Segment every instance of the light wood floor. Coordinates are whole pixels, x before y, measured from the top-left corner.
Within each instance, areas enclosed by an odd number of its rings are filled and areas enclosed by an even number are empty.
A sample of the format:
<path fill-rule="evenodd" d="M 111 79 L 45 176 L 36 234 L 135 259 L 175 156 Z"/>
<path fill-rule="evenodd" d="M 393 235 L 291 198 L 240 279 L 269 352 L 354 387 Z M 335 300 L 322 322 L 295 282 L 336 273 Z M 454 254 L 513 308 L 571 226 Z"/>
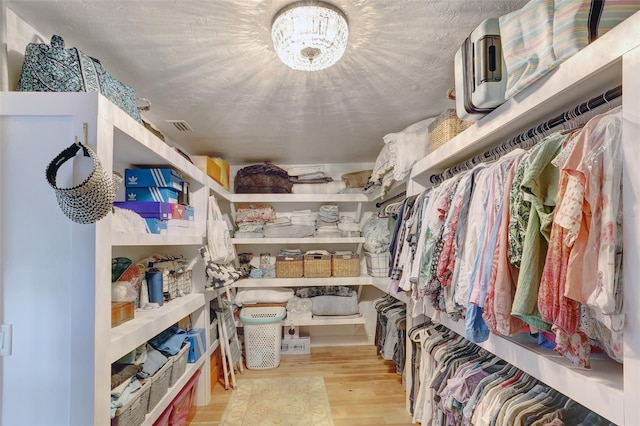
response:
<path fill-rule="evenodd" d="M 405 409 L 405 394 L 401 382 L 401 376 L 396 373 L 395 363 L 382 359 L 376 352 L 375 346 L 356 346 L 352 347 L 311 347 L 311 355 L 282 355 L 280 364 L 278 368 L 266 370 L 244 370 L 244 374 L 237 374 L 236 379 L 241 380 L 245 378 L 264 378 L 284 376 L 310 376 L 321 375 L 324 379 L 334 421 L 336 426 L 379 425 L 411 425 L 411 417 Z M 218 425 L 233 390 L 225 390 L 223 385 L 217 384 L 212 394 L 212 400 L 208 406 L 198 407 L 191 425 Z"/>

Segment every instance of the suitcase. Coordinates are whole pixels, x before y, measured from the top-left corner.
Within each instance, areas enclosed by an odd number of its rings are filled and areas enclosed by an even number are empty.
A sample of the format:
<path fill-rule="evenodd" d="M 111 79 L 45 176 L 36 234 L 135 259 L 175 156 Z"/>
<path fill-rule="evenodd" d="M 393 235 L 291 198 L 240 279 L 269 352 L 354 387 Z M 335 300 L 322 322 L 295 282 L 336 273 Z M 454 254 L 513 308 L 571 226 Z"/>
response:
<path fill-rule="evenodd" d="M 506 69 L 502 52 L 499 22 L 498 18 L 491 18 L 482 22 L 464 41 L 456 53 L 454 58 L 455 76 L 456 112 L 460 120 L 478 120 L 504 102 L 507 79 Z"/>

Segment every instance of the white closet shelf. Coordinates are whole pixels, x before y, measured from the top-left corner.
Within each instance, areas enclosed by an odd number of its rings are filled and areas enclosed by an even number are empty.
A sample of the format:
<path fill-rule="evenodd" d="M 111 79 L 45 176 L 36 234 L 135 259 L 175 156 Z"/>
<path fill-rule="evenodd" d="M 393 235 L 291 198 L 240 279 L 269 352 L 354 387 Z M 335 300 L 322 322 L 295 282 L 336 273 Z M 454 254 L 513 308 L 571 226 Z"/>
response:
<path fill-rule="evenodd" d="M 368 285 L 373 285 L 372 277 L 366 275 L 355 277 L 339 277 L 315 278 L 247 278 L 236 281 L 232 286 L 238 288 L 254 288 L 277 287 L 298 287 L 321 286 L 330 286 L 341 285 L 345 286 Z"/>
<path fill-rule="evenodd" d="M 152 411 L 146 415 L 144 422 L 141 424 L 144 426 L 151 426 L 162 414 L 167 407 L 179 393 L 194 373 L 204 365 L 207 356 L 202 355 L 195 363 L 188 363 L 184 373 L 173 386 L 169 388 L 162 399 L 158 403 Z"/>
<path fill-rule="evenodd" d="M 592 355 L 591 360 L 592 368 L 588 370 L 575 367 L 567 360 L 552 350 L 542 348 L 530 339 L 525 339 L 526 335 L 515 336 L 508 338 L 490 334 L 489 339 L 478 345 L 563 394 L 568 395 L 577 402 L 617 424 L 624 424 L 623 410 L 624 406 L 622 365 L 619 364 L 603 355 Z M 454 321 L 443 315 L 436 321 L 465 337 L 465 325 L 464 320 Z M 433 318 L 436 312 L 431 307 L 426 315 Z M 589 389 L 591 392 L 578 392 L 579 389 Z"/>
<path fill-rule="evenodd" d="M 157 246 L 159 245 L 166 246 L 170 245 L 175 246 L 202 245 L 206 243 L 204 236 L 185 235 L 149 234 L 136 234 L 113 231 L 111 237 L 113 246 Z"/>
<path fill-rule="evenodd" d="M 109 352 L 109 358 L 110 362 L 114 362 L 158 334 L 176 323 L 196 310 L 204 306 L 205 302 L 205 296 L 201 293 L 192 293 L 165 303 L 159 309 L 149 310 L 136 310 L 134 319 L 124 323 L 116 327 L 111 329 Z"/>
<path fill-rule="evenodd" d="M 374 201 L 367 194 L 349 193 L 342 193 L 340 194 L 229 194 L 229 201 L 235 203 L 308 203 L 310 202 L 325 203 L 366 202 Z"/>
<path fill-rule="evenodd" d="M 285 325 L 302 326 L 338 325 L 349 325 L 366 324 L 366 318 L 361 315 L 359 316 L 348 316 L 332 318 L 330 317 L 314 317 L 310 318 L 288 317 L 284 319 Z"/>
<path fill-rule="evenodd" d="M 270 244 L 276 245 L 287 244 L 363 244 L 365 240 L 364 237 L 350 237 L 328 238 L 309 237 L 307 238 L 232 238 L 231 240 L 233 244 L 257 245 Z"/>
<path fill-rule="evenodd" d="M 415 164 L 412 170 L 411 179 L 426 187 L 431 187 L 429 179 L 432 174 L 438 173 L 515 136 L 519 132 L 527 130 L 552 116 L 575 106 L 576 100 L 585 101 L 621 84 L 622 66 L 622 55 L 635 47 L 640 36 L 640 14 L 636 13 L 570 58 L 560 65 L 557 69 L 500 106 L 475 124 Z"/>
<path fill-rule="evenodd" d="M 372 278 L 372 285 L 383 292 L 392 296 L 406 304 L 410 303 L 410 298 L 408 294 L 402 291 L 393 293 L 389 291 L 389 284 L 390 278 Z"/>

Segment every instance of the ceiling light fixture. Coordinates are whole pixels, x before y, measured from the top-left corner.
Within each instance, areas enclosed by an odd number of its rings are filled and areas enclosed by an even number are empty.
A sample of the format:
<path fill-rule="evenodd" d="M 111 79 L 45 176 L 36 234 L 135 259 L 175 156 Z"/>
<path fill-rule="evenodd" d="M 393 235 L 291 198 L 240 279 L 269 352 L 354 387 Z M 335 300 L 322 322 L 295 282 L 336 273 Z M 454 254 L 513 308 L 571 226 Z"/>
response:
<path fill-rule="evenodd" d="M 274 47 L 282 62 L 294 70 L 311 71 L 321 70 L 329 67 L 336 63 L 343 55 L 346 49 L 349 30 L 346 17 L 341 10 L 330 4 L 320 1 L 302 1 L 286 6 L 275 15 L 272 25 L 272 36 Z"/>

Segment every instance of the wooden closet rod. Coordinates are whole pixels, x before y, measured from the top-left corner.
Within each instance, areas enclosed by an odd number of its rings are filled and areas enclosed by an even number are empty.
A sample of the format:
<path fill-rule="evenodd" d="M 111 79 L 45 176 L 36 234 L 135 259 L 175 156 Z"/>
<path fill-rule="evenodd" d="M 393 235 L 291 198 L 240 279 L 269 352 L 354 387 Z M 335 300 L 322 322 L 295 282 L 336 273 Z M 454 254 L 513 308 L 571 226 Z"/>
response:
<path fill-rule="evenodd" d="M 488 160 L 495 159 L 503 155 L 527 141 L 530 141 L 537 137 L 544 136 L 551 130 L 556 127 L 561 126 L 605 104 L 606 104 L 622 95 L 622 86 L 620 85 L 597 96 L 538 125 L 493 148 L 445 170 L 441 173 L 431 175 L 430 182 L 434 184 L 438 184 L 462 171 L 472 169 L 475 165 Z"/>

